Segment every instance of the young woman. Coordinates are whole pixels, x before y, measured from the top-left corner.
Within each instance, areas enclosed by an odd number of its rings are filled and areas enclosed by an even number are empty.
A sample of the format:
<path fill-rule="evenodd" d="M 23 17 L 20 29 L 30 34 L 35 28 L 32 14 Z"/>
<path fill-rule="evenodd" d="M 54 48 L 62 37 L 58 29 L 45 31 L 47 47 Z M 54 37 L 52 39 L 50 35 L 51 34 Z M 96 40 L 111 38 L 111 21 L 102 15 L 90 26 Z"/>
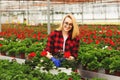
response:
<path fill-rule="evenodd" d="M 50 59 L 52 60 L 55 65 L 55 66 L 59 67 L 61 62 L 60 58 L 58 58 L 62 56 L 60 55 L 64 55 L 62 57 L 65 59 L 70 60 L 74 60 L 76 59 L 78 55 L 79 43 L 79 28 L 76 22 L 76 20 L 72 14 L 67 14 L 69 15 L 66 15 L 63 19 L 61 24 L 59 28 L 52 32 L 50 34 L 48 38 L 47 44 L 45 49 L 43 50 L 46 51 L 47 54 L 45 56 Z"/>

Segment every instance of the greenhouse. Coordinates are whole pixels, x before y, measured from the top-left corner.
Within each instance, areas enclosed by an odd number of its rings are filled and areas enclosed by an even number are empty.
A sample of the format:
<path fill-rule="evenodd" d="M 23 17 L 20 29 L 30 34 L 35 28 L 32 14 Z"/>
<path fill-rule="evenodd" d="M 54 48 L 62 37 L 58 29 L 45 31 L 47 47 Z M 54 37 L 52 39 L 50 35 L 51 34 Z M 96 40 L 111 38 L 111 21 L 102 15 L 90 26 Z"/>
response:
<path fill-rule="evenodd" d="M 120 80 L 120 0 L 0 0 L 0 75 L 0 80 Z"/>

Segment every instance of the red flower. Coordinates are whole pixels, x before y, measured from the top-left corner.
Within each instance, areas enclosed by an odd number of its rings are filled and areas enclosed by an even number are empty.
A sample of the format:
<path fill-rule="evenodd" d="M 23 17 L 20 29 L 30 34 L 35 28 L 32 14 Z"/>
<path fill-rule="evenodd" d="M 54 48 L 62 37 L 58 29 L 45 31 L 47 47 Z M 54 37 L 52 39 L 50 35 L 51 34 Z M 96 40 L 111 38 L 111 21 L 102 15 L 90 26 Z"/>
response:
<path fill-rule="evenodd" d="M 72 54 L 68 51 L 69 52 L 65 52 L 64 55 L 65 58 L 69 58 L 71 55 Z"/>
<path fill-rule="evenodd" d="M 35 52 L 31 52 L 28 56 L 30 58 L 32 58 L 36 56 L 36 53 Z"/>
<path fill-rule="evenodd" d="M 87 42 L 87 39 L 85 38 L 84 37 L 83 42 Z"/>
<path fill-rule="evenodd" d="M 78 69 L 75 69 L 74 72 L 77 73 L 78 73 Z"/>
<path fill-rule="evenodd" d="M 112 36 L 112 30 L 107 30 L 106 35 L 107 36 Z"/>
<path fill-rule="evenodd" d="M 47 54 L 47 52 L 46 51 L 42 51 L 41 54 L 41 56 L 46 56 Z"/>
<path fill-rule="evenodd" d="M 98 36 L 94 35 L 93 38 L 96 39 L 97 37 Z"/>
<path fill-rule="evenodd" d="M 68 78 L 68 80 L 72 80 L 72 78 Z"/>
<path fill-rule="evenodd" d="M 33 39 L 37 38 L 37 35 L 35 33 L 32 37 Z"/>
<path fill-rule="evenodd" d="M 39 41 L 41 39 L 39 35 L 37 38 Z"/>
<path fill-rule="evenodd" d="M 99 40 L 96 40 L 95 43 L 98 44 L 100 43 Z"/>
<path fill-rule="evenodd" d="M 120 34 L 120 31 L 116 32 L 119 34 Z"/>
<path fill-rule="evenodd" d="M 89 44 L 93 42 L 94 41 L 90 38 L 88 38 L 88 40 L 87 44 Z"/>
<path fill-rule="evenodd" d="M 110 39 L 110 44 L 113 46 L 115 46 L 115 43 L 111 40 Z"/>
<path fill-rule="evenodd" d="M 0 44 L 0 48 L 2 45 L 3 44 Z"/>

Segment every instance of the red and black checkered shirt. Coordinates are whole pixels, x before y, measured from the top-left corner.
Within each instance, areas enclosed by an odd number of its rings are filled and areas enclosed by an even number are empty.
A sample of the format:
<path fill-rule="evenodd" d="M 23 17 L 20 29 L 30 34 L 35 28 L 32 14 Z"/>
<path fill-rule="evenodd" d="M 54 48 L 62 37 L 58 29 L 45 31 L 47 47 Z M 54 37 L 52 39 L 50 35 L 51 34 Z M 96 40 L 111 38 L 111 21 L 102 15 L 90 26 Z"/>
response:
<path fill-rule="evenodd" d="M 52 32 L 51 33 L 48 38 L 45 50 L 48 51 L 54 55 L 58 53 L 60 50 L 63 50 L 63 46 L 64 40 L 62 33 L 62 31 L 56 31 L 56 30 Z M 77 37 L 73 39 L 72 39 L 70 35 L 69 35 L 67 39 L 66 38 L 65 47 L 65 52 L 70 51 L 71 55 L 75 57 L 76 59 L 78 55 L 79 45 L 79 38 Z"/>

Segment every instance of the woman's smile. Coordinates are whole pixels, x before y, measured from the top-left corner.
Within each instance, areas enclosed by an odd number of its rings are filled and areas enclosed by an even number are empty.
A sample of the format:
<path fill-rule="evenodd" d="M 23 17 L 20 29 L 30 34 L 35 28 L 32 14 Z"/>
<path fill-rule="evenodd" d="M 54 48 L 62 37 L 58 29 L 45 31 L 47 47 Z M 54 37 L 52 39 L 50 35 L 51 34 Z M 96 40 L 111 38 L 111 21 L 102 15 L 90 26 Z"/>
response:
<path fill-rule="evenodd" d="M 70 18 L 66 18 L 64 22 L 63 29 L 64 31 L 68 31 L 67 32 L 71 30 L 73 26 L 72 21 Z"/>

